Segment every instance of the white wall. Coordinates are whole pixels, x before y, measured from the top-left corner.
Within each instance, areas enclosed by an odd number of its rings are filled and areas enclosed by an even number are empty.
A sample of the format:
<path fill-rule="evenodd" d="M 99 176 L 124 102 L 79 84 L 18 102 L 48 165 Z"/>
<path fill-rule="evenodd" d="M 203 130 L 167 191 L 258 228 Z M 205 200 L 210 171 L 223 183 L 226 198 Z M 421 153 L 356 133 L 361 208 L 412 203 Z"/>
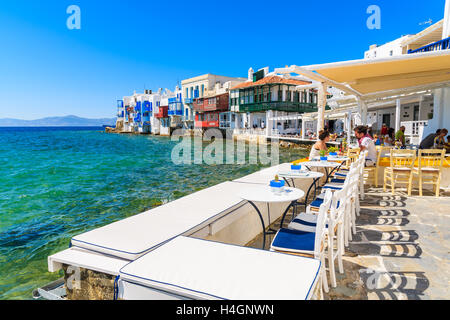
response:
<path fill-rule="evenodd" d="M 433 119 L 429 120 L 428 125 L 424 130 L 423 135 L 424 137 L 429 134 L 433 133 L 438 129 L 447 128 L 445 129 L 450 130 L 450 87 L 439 89 L 434 89 L 434 99 L 433 104 L 434 112 Z"/>
<path fill-rule="evenodd" d="M 396 56 L 404 54 L 403 51 L 401 44 L 403 41 L 411 37 L 413 35 L 408 35 L 399 38 L 393 41 L 387 43 L 383 45 L 374 47 L 370 49 L 365 52 L 364 57 L 366 59 L 373 59 L 394 56 Z"/>
<path fill-rule="evenodd" d="M 414 121 L 414 106 L 419 106 L 419 116 L 418 120 L 428 120 L 428 113 L 432 112 L 433 108 L 433 100 L 426 100 L 421 103 L 419 101 L 410 103 L 402 104 L 400 114 L 401 115 L 400 122 L 407 121 Z M 395 115 L 396 109 L 394 105 L 391 107 L 379 109 L 375 111 L 369 111 L 368 115 L 376 111 L 377 117 L 377 122 L 371 127 L 375 130 L 380 130 L 383 123 L 383 115 L 390 114 L 390 127 L 395 128 L 395 122 L 396 118 Z"/>

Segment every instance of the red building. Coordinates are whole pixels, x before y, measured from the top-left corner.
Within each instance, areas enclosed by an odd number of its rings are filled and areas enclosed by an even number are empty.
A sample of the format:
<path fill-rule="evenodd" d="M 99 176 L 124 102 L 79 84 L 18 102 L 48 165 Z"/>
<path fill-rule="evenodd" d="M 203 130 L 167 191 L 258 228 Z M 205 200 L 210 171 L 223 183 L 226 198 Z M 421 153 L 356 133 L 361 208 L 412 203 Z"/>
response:
<path fill-rule="evenodd" d="M 167 118 L 168 116 L 168 106 L 160 106 L 155 108 L 158 110 L 155 110 L 154 117 L 159 119 L 163 118 Z"/>
<path fill-rule="evenodd" d="M 229 107 L 229 93 L 225 93 L 219 95 L 200 98 L 195 99 L 193 102 L 194 111 L 196 112 L 195 120 L 195 124 L 194 124 L 196 128 L 219 128 L 219 115 L 221 112 L 228 111 Z"/>

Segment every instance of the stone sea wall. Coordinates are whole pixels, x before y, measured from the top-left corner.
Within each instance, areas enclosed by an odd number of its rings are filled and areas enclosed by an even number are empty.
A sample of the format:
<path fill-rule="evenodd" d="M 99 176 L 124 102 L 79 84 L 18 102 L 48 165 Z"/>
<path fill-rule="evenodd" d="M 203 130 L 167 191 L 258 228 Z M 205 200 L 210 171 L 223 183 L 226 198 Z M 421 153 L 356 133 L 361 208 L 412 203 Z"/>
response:
<path fill-rule="evenodd" d="M 73 272 L 68 272 L 68 265 L 63 265 L 65 285 L 68 300 L 113 300 L 114 296 L 114 282 L 115 278 L 114 276 L 82 268 L 80 268 L 80 271 L 77 277 L 73 277 Z M 75 282 L 75 278 L 79 278 L 80 281 Z"/>

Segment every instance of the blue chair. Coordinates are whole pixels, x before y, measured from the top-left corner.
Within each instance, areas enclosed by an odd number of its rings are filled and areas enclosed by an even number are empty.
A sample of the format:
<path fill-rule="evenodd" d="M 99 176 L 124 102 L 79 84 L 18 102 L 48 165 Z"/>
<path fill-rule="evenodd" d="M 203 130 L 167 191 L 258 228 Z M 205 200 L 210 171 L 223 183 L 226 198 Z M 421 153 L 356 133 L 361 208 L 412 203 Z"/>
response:
<path fill-rule="evenodd" d="M 326 221 L 328 212 L 331 206 L 332 195 L 331 191 L 327 191 L 323 204 L 320 207 L 316 222 L 316 225 L 313 232 L 294 230 L 287 228 L 281 228 L 276 234 L 271 244 L 270 250 L 313 258 L 321 261 L 320 277 L 322 282 L 321 290 L 323 289 L 328 293 L 328 284 L 325 272 L 325 249 L 327 245 L 326 238 Z"/>

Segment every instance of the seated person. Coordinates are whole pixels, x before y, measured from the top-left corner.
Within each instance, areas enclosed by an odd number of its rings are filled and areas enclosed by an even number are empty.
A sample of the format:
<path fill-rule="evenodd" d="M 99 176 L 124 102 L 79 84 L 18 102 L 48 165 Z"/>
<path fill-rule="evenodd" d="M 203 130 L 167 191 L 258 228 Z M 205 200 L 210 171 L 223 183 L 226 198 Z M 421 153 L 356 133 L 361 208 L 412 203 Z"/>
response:
<path fill-rule="evenodd" d="M 385 123 L 382 124 L 381 132 L 381 136 L 384 136 L 388 134 L 388 132 L 389 128 L 387 127 Z"/>
<path fill-rule="evenodd" d="M 439 135 L 435 137 L 434 142 L 433 148 L 436 149 L 443 149 L 445 146 L 445 137 L 447 136 L 448 132 L 448 130 L 446 129 L 442 129 Z"/>
<path fill-rule="evenodd" d="M 433 148 L 435 138 L 440 135 L 441 128 L 436 131 L 436 133 L 432 133 L 422 140 L 419 146 L 419 149 L 429 149 Z"/>
<path fill-rule="evenodd" d="M 388 134 L 385 136 L 384 141 L 384 145 L 387 146 L 393 146 L 394 144 L 394 130 L 393 128 L 389 128 L 388 130 Z"/>
<path fill-rule="evenodd" d="M 361 150 L 361 152 L 368 151 L 368 153 L 366 157 L 366 161 L 365 165 L 368 166 L 376 166 L 377 154 L 376 148 L 374 142 L 370 137 L 367 132 L 367 127 L 365 126 L 357 126 L 354 130 L 356 138 L 358 139 L 359 146 Z"/>
<path fill-rule="evenodd" d="M 450 136 L 448 136 L 447 139 L 447 143 L 445 145 L 446 153 L 450 153 Z"/>
<path fill-rule="evenodd" d="M 400 128 L 395 135 L 395 141 L 401 142 L 400 143 L 402 148 L 405 148 L 406 146 L 406 140 L 405 135 L 404 133 L 406 129 L 405 126 L 401 126 Z"/>
<path fill-rule="evenodd" d="M 326 144 L 330 139 L 330 135 L 328 131 L 321 130 L 319 133 L 319 140 L 312 146 L 309 157 L 310 160 L 320 156 L 320 151 L 324 150 L 328 151 L 327 145 Z"/>
<path fill-rule="evenodd" d="M 374 142 L 376 146 L 382 145 L 381 144 L 381 142 L 377 135 L 374 135 Z"/>

